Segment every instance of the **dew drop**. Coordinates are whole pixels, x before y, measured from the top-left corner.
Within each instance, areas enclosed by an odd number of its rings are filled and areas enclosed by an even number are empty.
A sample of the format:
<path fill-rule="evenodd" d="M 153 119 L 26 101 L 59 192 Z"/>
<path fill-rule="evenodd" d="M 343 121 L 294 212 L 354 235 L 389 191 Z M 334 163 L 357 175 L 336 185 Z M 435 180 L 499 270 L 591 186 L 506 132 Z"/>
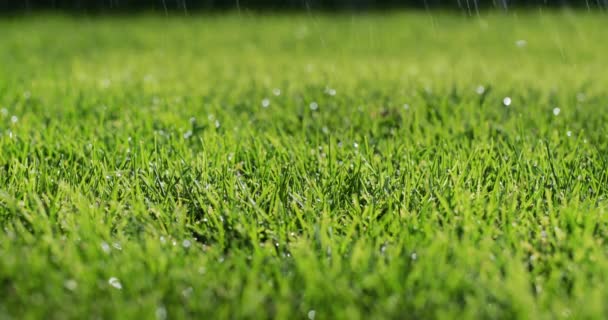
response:
<path fill-rule="evenodd" d="M 120 281 L 115 277 L 111 277 L 108 281 L 109 284 L 113 287 L 119 290 L 123 289 L 122 288 L 122 285 Z"/>
<path fill-rule="evenodd" d="M 69 279 L 64 282 L 64 287 L 69 290 L 71 291 L 75 291 L 78 285 L 76 281 L 73 279 Z"/>
<path fill-rule="evenodd" d="M 106 253 L 110 253 L 111 249 L 110 245 L 108 243 L 104 242 L 102 242 L 101 246 L 102 250 Z"/>
<path fill-rule="evenodd" d="M 162 306 L 158 306 L 155 313 L 157 319 L 161 320 L 165 320 L 167 317 L 167 311 L 165 307 L 161 305 Z"/>
<path fill-rule="evenodd" d="M 264 98 L 261 103 L 262 105 L 262 107 L 267 108 L 270 104 L 270 100 L 268 98 Z"/>
<path fill-rule="evenodd" d="M 316 315 L 316 311 L 314 310 L 310 310 L 307 314 L 308 319 L 310 320 L 314 320 Z"/>

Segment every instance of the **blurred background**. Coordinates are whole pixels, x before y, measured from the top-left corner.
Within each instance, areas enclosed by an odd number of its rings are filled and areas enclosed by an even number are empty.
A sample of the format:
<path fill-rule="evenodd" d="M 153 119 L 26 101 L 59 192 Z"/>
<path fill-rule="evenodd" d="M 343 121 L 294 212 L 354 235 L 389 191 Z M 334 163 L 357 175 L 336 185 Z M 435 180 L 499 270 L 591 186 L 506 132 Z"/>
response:
<path fill-rule="evenodd" d="M 470 13 L 490 8 L 506 10 L 519 7 L 536 8 L 565 7 L 586 8 L 590 10 L 606 10 L 608 6 L 608 0 L 467 0 L 16 0 L 0 0 L 0 10 L 6 13 L 30 12 L 37 10 L 62 10 L 89 13 L 103 13 L 137 11 L 175 11 L 244 10 L 340 10 L 381 10 L 399 8 L 437 9 L 455 9 Z"/>

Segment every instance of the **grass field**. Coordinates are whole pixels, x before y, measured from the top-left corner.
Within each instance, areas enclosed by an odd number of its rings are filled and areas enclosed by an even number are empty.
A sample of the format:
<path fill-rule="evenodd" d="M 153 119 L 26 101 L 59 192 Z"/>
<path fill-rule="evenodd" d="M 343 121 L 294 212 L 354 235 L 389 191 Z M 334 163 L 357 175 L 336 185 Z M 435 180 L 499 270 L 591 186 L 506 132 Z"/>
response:
<path fill-rule="evenodd" d="M 65 318 L 219 319 L 224 318 L 334 319 L 429 318 L 605 318 L 608 314 L 608 168 L 608 75 L 606 14 L 568 11 L 484 13 L 480 16 L 423 12 L 357 15 L 302 14 L 254 15 L 247 12 L 205 16 L 72 17 L 48 15 L 0 19 L 0 319 Z"/>

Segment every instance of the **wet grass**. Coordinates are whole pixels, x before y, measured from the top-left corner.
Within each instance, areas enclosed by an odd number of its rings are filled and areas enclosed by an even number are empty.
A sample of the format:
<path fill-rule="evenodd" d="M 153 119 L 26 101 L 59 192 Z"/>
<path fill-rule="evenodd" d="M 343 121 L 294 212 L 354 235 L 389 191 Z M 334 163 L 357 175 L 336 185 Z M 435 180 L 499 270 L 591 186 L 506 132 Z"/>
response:
<path fill-rule="evenodd" d="M 487 13 L 473 18 L 452 14 L 407 13 L 386 15 L 315 15 L 258 16 L 244 13 L 225 16 L 107 18 L 43 16 L 3 19 L 0 28 L 0 318 L 278 318 L 282 319 L 433 318 L 602 318 L 608 313 L 607 178 L 608 133 L 605 14 L 566 12 Z"/>

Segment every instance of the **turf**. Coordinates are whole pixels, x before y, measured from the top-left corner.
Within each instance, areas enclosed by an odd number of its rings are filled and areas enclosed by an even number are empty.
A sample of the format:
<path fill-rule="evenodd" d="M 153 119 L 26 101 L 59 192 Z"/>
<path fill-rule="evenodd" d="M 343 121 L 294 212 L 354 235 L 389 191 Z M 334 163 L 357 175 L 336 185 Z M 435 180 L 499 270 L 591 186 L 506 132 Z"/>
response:
<path fill-rule="evenodd" d="M 608 218 L 607 214 L 608 109 L 605 14 L 572 11 L 483 13 L 479 16 L 421 11 L 362 15 L 309 13 L 263 15 L 246 12 L 216 15 L 107 17 L 44 15 L 1 19 L 0 24 L 0 319 L 54 318 L 208 318 L 351 319 L 368 318 L 604 318 L 608 313 Z"/>

